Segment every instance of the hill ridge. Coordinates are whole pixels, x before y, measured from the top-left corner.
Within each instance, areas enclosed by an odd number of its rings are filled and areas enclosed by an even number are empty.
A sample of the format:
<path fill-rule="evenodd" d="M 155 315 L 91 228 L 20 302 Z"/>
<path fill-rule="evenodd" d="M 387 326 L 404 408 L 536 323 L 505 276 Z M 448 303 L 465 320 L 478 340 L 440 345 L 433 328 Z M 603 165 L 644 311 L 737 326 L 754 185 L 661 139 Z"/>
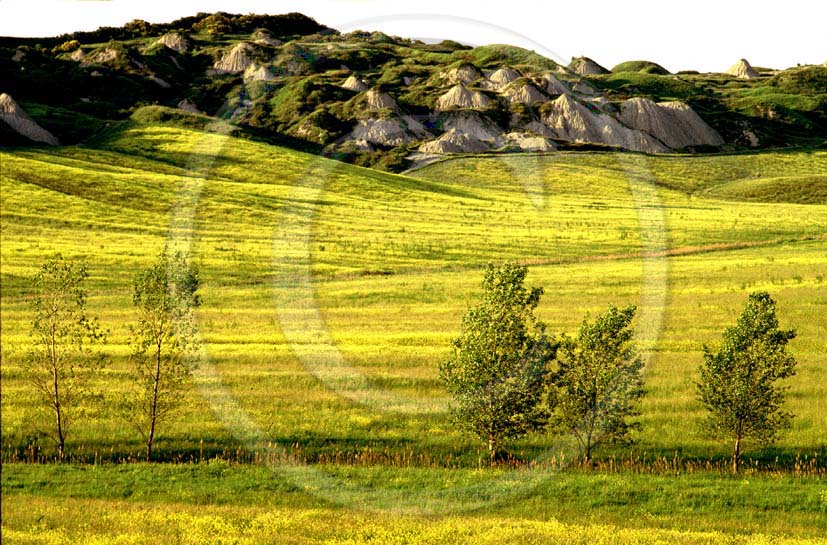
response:
<path fill-rule="evenodd" d="M 216 13 L 193 16 L 162 25 L 133 21 L 119 29 L 108 28 L 43 40 L 39 47 L 27 39 L 0 38 L 0 90 L 21 100 L 34 122 L 66 144 L 78 143 L 149 104 L 227 119 L 238 126 L 304 149 L 382 170 L 403 171 L 416 164 L 421 148 L 439 154 L 487 151 L 515 152 L 527 149 L 505 134 L 523 135 L 520 139 L 546 139 L 548 149 L 586 144 L 648 153 L 703 152 L 797 145 L 816 145 L 827 137 L 827 93 L 821 83 L 827 79 L 825 66 L 799 67 L 746 79 L 738 75 L 669 73 L 650 61 L 629 61 L 610 72 L 587 57 L 574 58 L 568 67 L 521 48 L 499 44 L 473 48 L 451 41 L 434 44 L 373 32 L 356 31 L 342 34 L 301 15 L 238 15 Z M 475 111 L 496 128 L 497 138 L 482 138 L 459 127 L 450 135 L 452 114 Z M 632 99 L 661 105 L 647 108 L 646 119 L 624 115 Z M 21 140 L 0 133 L 0 145 L 20 145 Z M 359 94 L 373 88 L 377 94 L 367 95 L 368 109 Z M 571 131 L 568 127 L 582 125 L 595 129 Z M 60 94 L 54 90 L 54 79 L 62 81 Z"/>

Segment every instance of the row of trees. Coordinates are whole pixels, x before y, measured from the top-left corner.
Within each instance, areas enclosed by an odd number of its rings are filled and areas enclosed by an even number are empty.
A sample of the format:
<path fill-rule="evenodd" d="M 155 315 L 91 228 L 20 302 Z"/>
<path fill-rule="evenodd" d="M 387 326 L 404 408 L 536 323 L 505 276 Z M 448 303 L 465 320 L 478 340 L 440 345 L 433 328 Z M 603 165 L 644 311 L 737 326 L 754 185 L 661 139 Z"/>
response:
<path fill-rule="evenodd" d="M 584 320 L 576 337 L 552 337 L 535 314 L 543 289 L 524 287 L 527 267 L 510 264 L 486 269 L 481 300 L 464 317 L 460 336 L 454 340 L 452 357 L 440 366 L 440 375 L 453 398 L 452 411 L 457 423 L 487 442 L 491 460 L 495 461 L 504 441 L 549 428 L 570 433 L 577 439 L 585 461 L 590 461 L 595 448 L 608 442 L 630 443 L 632 431 L 640 426 L 630 420 L 639 414 L 637 403 L 643 392 L 643 362 L 634 348 L 632 325 L 636 307 L 611 307 L 592 321 Z M 152 450 L 158 427 L 181 403 L 183 389 L 197 365 L 199 348 L 193 310 L 200 305 L 198 273 L 179 252 L 171 255 L 165 249 L 151 266 L 138 272 L 133 279 L 134 320 L 130 327 L 130 386 L 128 395 L 118 406 L 145 441 L 147 462 L 152 459 Z M 733 471 L 737 472 L 744 438 L 769 443 L 788 425 L 792 415 L 783 410 L 784 390 L 776 381 L 794 375 L 796 362 L 785 348 L 796 332 L 779 329 L 773 299 L 766 292 L 751 293 L 745 309 L 734 326 L 726 329 L 718 352 L 704 346 L 697 391 L 709 414 L 703 425 L 711 436 L 733 439 Z M 101 396 L 91 387 L 93 372 L 108 364 L 107 356 L 93 348 L 105 342 L 108 333 L 86 311 L 87 265 L 68 261 L 58 254 L 45 262 L 33 278 L 33 318 L 30 348 L 24 361 L 25 373 L 51 416 L 51 424 L 42 432 L 55 440 L 61 461 L 65 458 L 66 437 L 85 398 Z"/>
<path fill-rule="evenodd" d="M 584 320 L 576 337 L 553 338 L 534 314 L 544 290 L 524 287 L 527 268 L 512 263 L 499 267 L 489 266 L 484 277 L 482 299 L 465 314 L 459 338 L 454 339 L 452 356 L 440 367 L 440 375 L 453 399 L 452 412 L 458 424 L 487 442 L 491 461 L 495 460 L 505 440 L 548 429 L 569 433 L 577 439 L 584 461 L 590 461 L 595 448 L 607 442 L 630 443 L 630 432 L 640 425 L 630 420 L 639 414 L 636 403 L 643 394 L 643 363 L 635 350 L 631 325 L 636 309 L 632 306 L 620 309 L 613 306 L 592 321 Z M 794 375 L 796 362 L 785 348 L 796 332 L 779 329 L 774 302 L 767 292 L 753 292 L 736 324 L 724 331 L 722 345 L 717 352 L 704 345 L 696 394 L 708 412 L 702 427 L 712 437 L 733 440 L 732 470 L 737 473 L 744 439 L 766 444 L 774 440 L 793 415 L 783 410 L 784 390 L 776 381 Z"/>
<path fill-rule="evenodd" d="M 181 404 L 181 390 L 197 365 L 198 345 L 192 310 L 201 303 L 197 293 L 199 282 L 197 270 L 189 266 L 181 253 L 169 254 L 165 249 L 152 266 L 137 273 L 133 281 L 134 322 L 130 325 L 130 392 L 120 405 L 125 420 L 132 424 L 145 441 L 147 462 L 151 460 L 153 443 L 160 423 Z M 72 263 L 58 254 L 44 262 L 32 280 L 34 295 L 32 299 L 33 315 L 31 342 L 24 363 L 25 372 L 41 403 L 50 412 L 52 424 L 39 431 L 54 440 L 61 460 L 66 456 L 65 444 L 73 422 L 87 398 L 101 397 L 91 386 L 93 373 L 108 364 L 107 356 L 94 348 L 105 342 L 108 334 L 86 310 L 87 290 L 83 287 L 89 273 L 85 263 Z"/>

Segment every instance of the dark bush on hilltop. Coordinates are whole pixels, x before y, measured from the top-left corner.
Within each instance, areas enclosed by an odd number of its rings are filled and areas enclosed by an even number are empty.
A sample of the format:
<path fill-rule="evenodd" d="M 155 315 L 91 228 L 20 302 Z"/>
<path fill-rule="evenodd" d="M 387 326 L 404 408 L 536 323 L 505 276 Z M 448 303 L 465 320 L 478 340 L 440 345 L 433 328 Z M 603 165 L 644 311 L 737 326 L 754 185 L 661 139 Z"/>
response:
<path fill-rule="evenodd" d="M 134 20 L 122 27 L 101 27 L 95 31 L 77 32 L 43 40 L 53 46 L 69 40 L 77 40 L 81 43 L 98 43 L 113 40 L 123 40 L 158 35 L 174 30 L 185 32 L 204 30 L 219 33 L 250 33 L 259 28 L 265 29 L 278 37 L 285 37 L 318 33 L 335 33 L 336 31 L 318 23 L 311 18 L 299 13 L 291 13 L 280 15 L 230 14 L 222 12 L 211 14 L 203 13 L 162 24 L 155 24 L 140 20 Z"/>

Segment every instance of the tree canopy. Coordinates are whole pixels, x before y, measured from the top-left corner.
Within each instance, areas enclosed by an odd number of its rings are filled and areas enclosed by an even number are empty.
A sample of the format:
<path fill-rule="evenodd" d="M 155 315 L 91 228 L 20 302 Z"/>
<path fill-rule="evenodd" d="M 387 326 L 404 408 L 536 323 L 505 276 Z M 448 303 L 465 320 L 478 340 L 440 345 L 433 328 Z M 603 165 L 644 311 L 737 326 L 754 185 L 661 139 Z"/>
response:
<path fill-rule="evenodd" d="M 724 330 L 722 343 L 718 351 L 712 351 L 708 346 L 703 347 L 704 362 L 699 371 L 700 379 L 697 388 L 699 398 L 709 413 L 703 427 L 710 436 L 730 439 L 734 442 L 732 468 L 737 473 L 744 439 L 751 439 L 760 444 L 772 443 L 781 431 L 788 427 L 792 414 L 783 410 L 785 388 L 776 383 L 795 374 L 796 360 L 787 350 L 787 345 L 796 335 L 795 330 L 780 330 L 776 314 L 776 303 L 767 292 L 760 291 L 750 294 L 745 308 L 735 325 Z"/>
<path fill-rule="evenodd" d="M 527 268 L 516 264 L 507 264 L 500 267 L 488 265 L 482 284 L 483 292 L 479 303 L 468 310 L 463 319 L 460 335 L 453 342 L 453 355 L 440 367 L 440 375 L 453 399 L 452 412 L 459 425 L 487 442 L 490 460 L 494 462 L 503 440 L 519 437 L 544 425 L 548 415 L 542 401 L 548 362 L 554 358 L 555 346 L 545 333 L 545 326 L 534 314 L 543 291 L 540 287 L 528 289 L 524 286 Z"/>
<path fill-rule="evenodd" d="M 584 460 L 589 461 L 594 448 L 606 442 L 629 442 L 631 431 L 638 426 L 627 419 L 639 415 L 635 401 L 643 395 L 642 360 L 637 357 L 633 341 L 633 331 L 630 325 L 636 310 L 633 305 L 622 309 L 610 306 L 608 311 L 591 322 L 584 320 L 576 338 L 564 337 L 557 355 L 558 369 L 551 377 L 549 403 L 554 409 L 553 422 L 560 428 L 573 434 L 579 443 Z"/>

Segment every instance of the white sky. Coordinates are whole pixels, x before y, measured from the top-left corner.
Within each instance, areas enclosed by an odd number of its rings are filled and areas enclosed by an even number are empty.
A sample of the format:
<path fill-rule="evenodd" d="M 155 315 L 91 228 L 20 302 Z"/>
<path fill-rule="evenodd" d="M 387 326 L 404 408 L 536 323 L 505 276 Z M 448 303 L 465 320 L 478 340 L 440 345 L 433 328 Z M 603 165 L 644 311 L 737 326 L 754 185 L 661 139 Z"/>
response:
<path fill-rule="evenodd" d="M 451 39 L 474 44 L 503 43 L 524 46 L 567 63 L 572 55 L 587 55 L 608 68 L 622 61 L 641 59 L 656 61 L 672 71 L 687 69 L 723 71 L 743 56 L 756 66 L 779 68 L 827 61 L 827 4 L 826 0 L 742 1 L 712 0 L 596 0 L 567 2 L 514 0 L 463 2 L 444 0 L 421 0 L 398 2 L 371 0 L 203 0 L 198 2 L 179 0 L 0 0 L 0 36 L 51 36 L 78 30 L 92 30 L 100 26 L 119 26 L 136 17 L 152 22 L 166 22 L 199 12 L 272 13 L 301 12 L 326 25 L 344 31 L 357 29 L 376 30 L 407 37 Z"/>

